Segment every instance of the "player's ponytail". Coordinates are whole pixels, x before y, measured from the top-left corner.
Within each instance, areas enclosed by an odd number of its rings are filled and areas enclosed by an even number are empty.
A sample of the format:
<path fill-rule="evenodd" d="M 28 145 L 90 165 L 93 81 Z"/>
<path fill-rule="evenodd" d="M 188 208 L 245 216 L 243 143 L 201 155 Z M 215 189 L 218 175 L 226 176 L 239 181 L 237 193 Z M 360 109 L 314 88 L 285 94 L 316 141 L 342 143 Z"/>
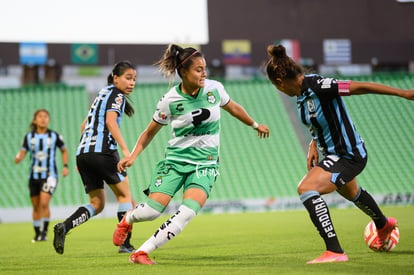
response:
<path fill-rule="evenodd" d="M 280 45 L 270 45 L 267 47 L 267 51 L 269 58 L 269 60 L 266 67 L 266 71 L 269 79 L 274 85 L 275 83 L 276 79 L 293 79 L 304 72 L 303 68 L 293 60 L 286 54 L 286 50 L 284 46 Z"/>
<path fill-rule="evenodd" d="M 193 57 L 202 57 L 203 55 L 197 50 L 191 47 L 183 48 L 175 44 L 170 44 L 167 48 L 162 57 L 159 61 L 153 65 L 158 65 L 159 70 L 163 75 L 163 76 L 172 80 L 174 79 L 176 72 L 181 77 L 180 69 L 187 69 L 191 66 Z"/>

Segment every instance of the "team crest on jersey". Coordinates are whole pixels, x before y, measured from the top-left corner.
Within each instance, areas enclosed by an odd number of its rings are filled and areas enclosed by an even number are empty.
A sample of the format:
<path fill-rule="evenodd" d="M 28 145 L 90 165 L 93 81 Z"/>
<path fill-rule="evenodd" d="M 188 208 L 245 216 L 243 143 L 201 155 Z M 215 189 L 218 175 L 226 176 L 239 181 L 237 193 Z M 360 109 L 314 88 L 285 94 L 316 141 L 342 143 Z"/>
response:
<path fill-rule="evenodd" d="M 158 176 L 154 184 L 155 184 L 156 187 L 159 187 L 162 183 L 162 176 Z"/>
<path fill-rule="evenodd" d="M 52 142 L 53 144 L 52 138 L 48 137 L 46 141 L 47 148 L 51 148 L 52 146 Z"/>
<path fill-rule="evenodd" d="M 207 100 L 209 103 L 214 104 L 216 102 L 216 98 L 212 92 L 208 92 L 207 95 Z"/>
<path fill-rule="evenodd" d="M 310 113 L 314 113 L 316 111 L 316 107 L 315 103 L 313 99 L 309 99 L 307 100 L 306 101 L 307 107 Z"/>

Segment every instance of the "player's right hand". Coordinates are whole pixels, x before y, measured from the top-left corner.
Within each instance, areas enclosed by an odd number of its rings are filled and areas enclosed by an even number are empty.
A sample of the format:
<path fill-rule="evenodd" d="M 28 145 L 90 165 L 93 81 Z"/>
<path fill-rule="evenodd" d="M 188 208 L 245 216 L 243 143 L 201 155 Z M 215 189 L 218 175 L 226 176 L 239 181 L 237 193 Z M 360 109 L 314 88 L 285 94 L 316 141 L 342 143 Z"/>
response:
<path fill-rule="evenodd" d="M 132 166 L 133 162 L 129 157 L 125 157 L 123 158 L 118 162 L 117 167 L 118 171 L 121 172 L 125 171 L 127 167 L 128 167 Z"/>

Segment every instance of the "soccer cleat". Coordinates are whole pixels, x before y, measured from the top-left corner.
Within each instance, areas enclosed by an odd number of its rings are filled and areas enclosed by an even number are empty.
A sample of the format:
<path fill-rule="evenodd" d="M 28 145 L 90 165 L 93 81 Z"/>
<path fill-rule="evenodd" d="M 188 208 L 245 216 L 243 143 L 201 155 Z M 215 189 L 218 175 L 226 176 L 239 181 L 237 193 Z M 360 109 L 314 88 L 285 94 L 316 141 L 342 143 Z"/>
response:
<path fill-rule="evenodd" d="M 377 229 L 377 233 L 378 237 L 374 246 L 377 250 L 382 251 L 383 248 L 386 243 L 386 242 L 390 237 L 391 234 L 395 227 L 397 227 L 397 221 L 396 219 L 392 217 L 388 217 L 385 226 L 379 229 Z"/>
<path fill-rule="evenodd" d="M 54 236 L 53 245 L 55 249 L 55 251 L 59 254 L 63 254 L 64 252 L 64 245 L 65 241 L 66 233 L 65 227 L 63 223 L 59 223 L 54 226 Z"/>
<path fill-rule="evenodd" d="M 327 263 L 338 262 L 344 262 L 348 261 L 348 256 L 344 253 L 337 253 L 327 250 L 322 255 L 315 259 L 307 262 L 307 264 Z"/>
<path fill-rule="evenodd" d="M 131 245 L 124 245 L 124 244 L 120 246 L 118 252 L 119 253 L 130 253 L 134 252 L 135 248 Z"/>
<path fill-rule="evenodd" d="M 47 239 L 47 231 L 42 231 L 40 237 L 40 241 L 46 241 Z"/>
<path fill-rule="evenodd" d="M 145 265 L 152 265 L 157 263 L 153 261 L 149 258 L 149 257 L 147 253 L 143 251 L 139 251 L 132 253 L 129 258 L 129 261 L 132 263 L 140 264 Z"/>
<path fill-rule="evenodd" d="M 128 233 L 132 231 L 132 224 L 127 223 L 126 218 L 126 217 L 130 211 L 127 211 L 120 222 L 118 223 L 116 228 L 113 234 L 113 244 L 116 246 L 121 246 L 125 241 L 128 235 Z"/>
<path fill-rule="evenodd" d="M 41 234 L 39 233 L 40 234 L 36 234 L 34 238 L 32 239 L 32 243 L 34 243 L 40 241 L 41 241 Z"/>
<path fill-rule="evenodd" d="M 32 240 L 32 243 L 44 241 L 48 240 L 47 239 L 47 232 L 39 231 Z"/>

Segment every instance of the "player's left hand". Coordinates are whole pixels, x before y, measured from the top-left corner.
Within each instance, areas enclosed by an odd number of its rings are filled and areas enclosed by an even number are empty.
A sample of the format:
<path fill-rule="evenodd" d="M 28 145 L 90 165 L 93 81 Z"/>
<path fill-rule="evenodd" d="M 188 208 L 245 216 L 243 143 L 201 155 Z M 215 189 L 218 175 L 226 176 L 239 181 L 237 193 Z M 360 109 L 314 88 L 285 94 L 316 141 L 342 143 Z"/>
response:
<path fill-rule="evenodd" d="M 268 138 L 270 135 L 270 131 L 267 125 L 263 124 L 259 124 L 257 128 L 255 129 L 257 132 L 259 138 Z"/>

